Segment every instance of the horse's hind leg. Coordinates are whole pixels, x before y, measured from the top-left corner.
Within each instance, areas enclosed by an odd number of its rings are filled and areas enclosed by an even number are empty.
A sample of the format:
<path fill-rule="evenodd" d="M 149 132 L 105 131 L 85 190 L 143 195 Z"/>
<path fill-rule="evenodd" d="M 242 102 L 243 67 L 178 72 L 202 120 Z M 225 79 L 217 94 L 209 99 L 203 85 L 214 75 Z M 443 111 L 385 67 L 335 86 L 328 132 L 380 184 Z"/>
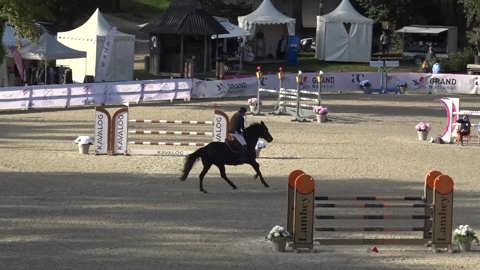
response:
<path fill-rule="evenodd" d="M 200 191 L 207 193 L 207 192 L 203 187 L 203 181 L 206 174 L 210 168 L 212 164 L 210 163 L 203 162 L 203 160 L 202 159 L 203 167 L 203 168 L 199 176 L 200 182 L 199 180 L 200 187 Z"/>
<path fill-rule="evenodd" d="M 255 178 L 258 176 L 260 179 L 262 183 L 265 187 L 269 187 L 269 186 L 264 179 L 262 175 L 260 170 L 260 166 L 258 162 L 254 161 L 251 163 L 249 163 L 254 169 L 256 173 Z"/>
<path fill-rule="evenodd" d="M 228 178 L 226 174 L 225 167 L 225 165 L 217 165 L 217 166 L 219 169 L 221 176 L 233 189 L 237 189 L 237 186 L 231 182 Z"/>

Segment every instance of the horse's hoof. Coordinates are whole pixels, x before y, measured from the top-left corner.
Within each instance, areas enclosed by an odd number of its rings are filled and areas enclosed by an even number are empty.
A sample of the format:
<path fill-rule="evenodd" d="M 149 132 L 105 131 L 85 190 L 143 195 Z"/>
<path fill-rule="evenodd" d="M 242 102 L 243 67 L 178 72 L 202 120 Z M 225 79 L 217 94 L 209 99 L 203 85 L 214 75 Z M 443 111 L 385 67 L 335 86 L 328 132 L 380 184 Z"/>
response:
<path fill-rule="evenodd" d="M 205 190 L 203 189 L 199 190 L 205 194 L 209 193 Z"/>
<path fill-rule="evenodd" d="M 178 179 L 181 181 L 185 181 L 186 179 L 186 177 L 179 177 Z"/>
<path fill-rule="evenodd" d="M 271 187 L 267 184 L 264 184 L 264 185 L 266 188 Z"/>
<path fill-rule="evenodd" d="M 233 186 L 232 189 L 234 190 L 238 189 L 237 186 Z"/>

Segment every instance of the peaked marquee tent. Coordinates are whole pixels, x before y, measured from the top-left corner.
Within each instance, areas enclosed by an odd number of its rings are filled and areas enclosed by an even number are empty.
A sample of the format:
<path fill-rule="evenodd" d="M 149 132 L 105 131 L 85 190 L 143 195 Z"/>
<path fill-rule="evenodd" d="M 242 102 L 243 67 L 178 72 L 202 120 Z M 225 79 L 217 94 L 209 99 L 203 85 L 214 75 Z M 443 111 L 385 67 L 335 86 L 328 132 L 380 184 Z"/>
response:
<path fill-rule="evenodd" d="M 85 75 L 90 75 L 95 76 L 98 71 L 99 61 L 106 35 L 112 27 L 100 12 L 98 8 L 89 19 L 82 25 L 75 29 L 65 32 L 61 32 L 57 34 L 57 40 L 67 46 L 74 49 L 86 51 L 87 55 L 86 62 L 82 59 L 70 59 L 57 61 L 58 64 L 68 66 L 72 69 L 72 77 L 75 82 L 83 82 Z M 110 81 L 133 80 L 135 36 L 116 31 L 113 34 L 113 42 L 110 61 L 107 65 L 108 66 L 107 73 L 105 77 L 105 81 Z"/>
<path fill-rule="evenodd" d="M 238 17 L 239 26 L 244 29 L 253 33 L 255 38 L 257 37 L 256 33 L 261 32 L 264 34 L 265 56 L 276 54 L 277 42 L 281 39 L 285 32 L 285 26 L 289 36 L 290 35 L 295 35 L 295 26 L 296 20 L 283 14 L 276 9 L 270 0 L 264 0 L 257 9 L 248 15 Z M 259 55 L 258 49 L 256 54 Z"/>
<path fill-rule="evenodd" d="M 349 0 L 342 0 L 339 6 L 331 12 L 322 16 L 317 16 L 316 45 L 316 58 L 320 60 L 346 62 L 366 62 L 370 61 L 372 42 L 372 32 L 373 20 L 363 16 L 354 9 Z"/>
<path fill-rule="evenodd" d="M 57 41 L 55 37 L 47 33 L 45 33 L 40 36 L 38 41 L 30 44 L 20 49 L 20 53 L 23 59 L 36 60 L 55 60 L 60 59 L 79 58 L 83 58 L 87 55 L 84 51 L 80 51 L 72 49 L 64 45 Z"/>

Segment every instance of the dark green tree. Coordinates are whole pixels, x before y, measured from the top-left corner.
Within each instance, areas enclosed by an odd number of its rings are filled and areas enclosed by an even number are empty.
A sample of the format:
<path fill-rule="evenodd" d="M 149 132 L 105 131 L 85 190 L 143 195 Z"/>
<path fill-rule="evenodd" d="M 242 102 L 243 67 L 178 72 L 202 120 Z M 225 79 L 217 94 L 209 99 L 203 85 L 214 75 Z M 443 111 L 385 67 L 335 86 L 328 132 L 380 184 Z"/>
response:
<path fill-rule="evenodd" d="M 37 37 L 37 32 L 34 24 L 35 20 L 51 18 L 52 13 L 50 11 L 49 6 L 44 4 L 44 3 L 49 1 L 37 0 L 31 0 L 27 1 L 21 0 L 0 0 L 0 23 L 1 33 L 3 36 L 4 22 L 8 21 L 10 23 L 14 25 L 19 36 L 34 39 Z M 3 59 L 5 53 L 3 46 L 0 46 L 0 59 Z"/>
<path fill-rule="evenodd" d="M 199 0 L 202 6 L 210 15 L 217 16 L 225 17 L 235 19 L 239 16 L 241 16 L 251 12 L 252 8 L 251 4 L 248 4 L 242 1 L 237 4 L 228 4 L 221 0 Z"/>

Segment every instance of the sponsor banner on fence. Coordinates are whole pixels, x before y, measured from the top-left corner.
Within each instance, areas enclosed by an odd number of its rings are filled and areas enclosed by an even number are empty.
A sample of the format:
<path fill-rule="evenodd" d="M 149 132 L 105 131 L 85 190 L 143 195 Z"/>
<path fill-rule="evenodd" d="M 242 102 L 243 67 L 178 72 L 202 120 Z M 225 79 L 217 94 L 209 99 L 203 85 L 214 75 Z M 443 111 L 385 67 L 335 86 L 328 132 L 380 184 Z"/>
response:
<path fill-rule="evenodd" d="M 191 95 L 192 85 L 192 79 L 167 79 L 163 80 L 136 81 L 103 83 L 80 84 L 58 85 L 46 85 L 18 87 L 0 88 L 0 110 L 36 109 L 39 108 L 65 108 L 83 106 L 112 105 L 120 105 L 124 103 L 141 103 L 147 101 L 171 101 L 179 99 L 184 100 L 189 100 Z"/>
<path fill-rule="evenodd" d="M 193 88 L 192 97 L 197 98 L 239 97 L 252 96 L 256 96 L 258 82 L 256 77 L 241 78 L 227 80 L 205 81 L 196 80 L 194 90 Z M 322 92 L 336 92 L 341 91 L 348 92 L 361 90 L 359 85 L 361 81 L 368 80 L 371 82 L 373 88 L 380 88 L 381 73 L 370 72 L 339 73 L 326 73 L 322 78 Z M 300 86 L 301 90 L 318 90 L 317 73 L 303 73 L 302 82 Z M 279 89 L 279 81 L 276 74 L 269 74 L 263 76 L 260 81 L 261 88 L 272 89 Z M 287 73 L 283 85 L 285 88 L 296 89 L 296 74 L 292 73 Z"/>
<path fill-rule="evenodd" d="M 476 94 L 480 93 L 480 76 L 478 75 L 445 74 L 417 73 L 390 73 L 388 76 L 389 87 L 394 87 L 399 84 L 407 84 L 407 91 L 417 91 L 430 92 L 438 94 L 446 93 L 455 94 Z"/>
<path fill-rule="evenodd" d="M 65 108 L 81 106 L 114 105 L 120 105 L 124 103 L 141 103 L 150 101 L 175 100 L 190 100 L 190 97 L 199 98 L 246 97 L 256 97 L 258 82 L 255 76 L 225 80 L 206 81 L 187 79 L 173 79 L 103 83 L 12 87 L 0 89 L 0 110 L 48 108 Z M 399 85 L 405 85 L 407 91 L 419 91 L 436 93 L 463 94 L 480 94 L 480 75 L 440 74 L 414 73 L 387 73 L 387 90 L 393 89 Z M 381 89 L 382 72 L 335 72 L 333 73 L 325 73 L 322 78 L 322 92 L 348 92 L 361 91 L 360 83 L 369 80 L 372 89 Z M 300 88 L 304 90 L 318 90 L 317 73 L 303 73 L 302 81 Z M 260 81 L 260 87 L 268 89 L 279 89 L 279 81 L 276 74 L 266 74 Z M 285 74 L 284 88 L 296 89 L 296 73 Z"/>

